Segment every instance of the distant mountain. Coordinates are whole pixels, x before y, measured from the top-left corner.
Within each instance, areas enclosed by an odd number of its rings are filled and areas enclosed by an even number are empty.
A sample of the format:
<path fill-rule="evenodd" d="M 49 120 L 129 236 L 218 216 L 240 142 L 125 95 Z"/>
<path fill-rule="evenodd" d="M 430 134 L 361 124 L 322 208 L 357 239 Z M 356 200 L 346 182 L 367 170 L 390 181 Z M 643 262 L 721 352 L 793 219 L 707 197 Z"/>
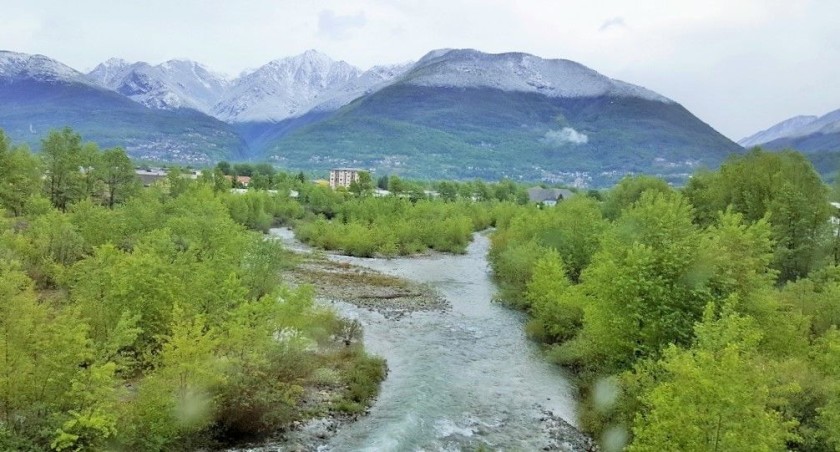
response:
<path fill-rule="evenodd" d="M 100 64 L 88 74 L 89 79 L 98 85 L 118 92 L 150 108 L 174 110 L 181 108 L 191 108 L 230 123 L 274 123 L 303 116 L 312 111 L 334 111 L 360 96 L 372 91 L 405 72 L 413 63 L 390 66 L 377 66 L 367 71 L 363 71 L 343 61 L 335 61 L 318 51 L 310 50 L 299 55 L 275 60 L 230 81 L 212 72 L 202 65 L 188 60 L 174 60 L 155 66 L 143 62 L 133 63 L 117 58 L 110 59 Z"/>
<path fill-rule="evenodd" d="M 431 51 L 416 63 L 374 67 L 366 71 L 314 51 L 273 61 L 230 81 L 195 62 L 175 59 L 159 65 L 110 59 L 85 75 L 46 57 L 0 52 L 0 125 L 17 140 L 36 144 L 48 129 L 69 125 L 103 146 L 124 145 L 135 157 L 198 163 L 222 159 L 268 159 L 287 168 L 324 170 L 332 166 L 354 166 L 417 177 L 440 178 L 508 177 L 583 185 L 607 185 L 629 172 L 654 173 L 680 183 L 699 166 L 716 166 L 730 153 L 743 149 L 714 130 L 677 103 L 648 89 L 610 78 L 573 61 L 541 58 L 523 53 L 489 54 L 467 49 Z"/>
<path fill-rule="evenodd" d="M 633 97 L 667 103 L 673 102 L 665 97 L 644 88 L 608 78 L 591 69 L 570 60 L 554 59 L 544 59 L 530 54 L 520 53 L 489 54 L 470 49 L 442 49 L 430 52 L 420 60 L 404 78 L 405 84 L 427 87 L 456 88 L 486 88 L 508 92 L 533 93 L 552 98 L 574 98 L 612 96 L 619 97 Z"/>
<path fill-rule="evenodd" d="M 816 168 L 824 177 L 833 178 L 840 166 L 840 110 L 836 110 L 821 116 L 797 116 L 784 121 L 756 134 L 738 141 L 746 147 L 759 146 L 772 150 L 793 149 L 807 154 Z"/>
<path fill-rule="evenodd" d="M 487 54 L 472 50 L 442 50 L 429 53 L 407 71 L 377 90 L 360 97 L 334 113 L 293 130 L 267 146 L 269 155 L 278 163 L 313 168 L 347 165 L 430 178 L 516 177 L 584 184 L 605 184 L 628 172 L 658 173 L 681 181 L 698 166 L 716 166 L 729 154 L 743 149 L 692 115 L 684 107 L 650 90 L 609 78 L 569 60 L 548 60 L 521 53 Z"/>
<path fill-rule="evenodd" d="M 416 63 L 411 62 L 395 65 L 384 65 L 376 66 L 360 74 L 355 78 L 349 80 L 345 83 L 331 89 L 320 96 L 320 101 L 309 112 L 328 112 L 335 111 L 359 97 L 376 91 L 386 86 L 394 80 L 407 72 Z"/>
<path fill-rule="evenodd" d="M 37 149 L 49 130 L 71 126 L 87 140 L 98 142 L 102 147 L 123 146 L 134 158 L 197 164 L 210 163 L 222 158 L 233 159 L 245 155 L 246 145 L 229 125 L 191 109 L 172 111 L 150 109 L 133 101 L 119 93 L 102 88 L 87 76 L 45 56 L 0 51 L 0 127 L 17 142 L 26 143 Z"/>
<path fill-rule="evenodd" d="M 744 139 L 738 143 L 746 147 L 759 145 L 773 149 L 785 147 L 791 147 L 804 152 L 835 150 L 840 151 L 840 139 L 833 136 L 840 133 L 840 110 L 836 110 L 822 116 L 797 116 L 784 121 Z"/>
<path fill-rule="evenodd" d="M 358 78 L 363 71 L 343 61 L 336 62 L 327 56 L 316 51 L 311 50 L 297 56 L 275 60 L 237 79 L 231 87 L 213 108 L 214 116 L 228 122 L 275 122 L 304 115 L 317 105 L 327 100 L 324 95 Z"/>
<path fill-rule="evenodd" d="M 752 147 L 761 145 L 777 139 L 791 136 L 795 134 L 798 130 L 807 125 L 814 122 L 819 117 L 815 116 L 796 116 L 779 123 L 765 130 L 760 131 L 753 135 L 741 139 L 737 143 L 745 147 Z"/>
<path fill-rule="evenodd" d="M 222 76 L 212 72 L 202 65 L 188 60 L 171 60 L 156 66 L 141 62 L 132 64 L 120 59 L 112 58 L 96 67 L 87 76 L 101 86 L 114 90 L 150 108 L 173 110 L 183 108 L 191 108 L 206 114 L 211 114 L 213 108 L 232 83 Z"/>
<path fill-rule="evenodd" d="M 0 83 L 9 84 L 19 80 L 28 80 L 46 83 L 62 83 L 66 84 L 75 83 L 83 85 L 94 85 L 83 74 L 59 62 L 42 55 L 32 55 L 7 51 L 0 51 Z"/>

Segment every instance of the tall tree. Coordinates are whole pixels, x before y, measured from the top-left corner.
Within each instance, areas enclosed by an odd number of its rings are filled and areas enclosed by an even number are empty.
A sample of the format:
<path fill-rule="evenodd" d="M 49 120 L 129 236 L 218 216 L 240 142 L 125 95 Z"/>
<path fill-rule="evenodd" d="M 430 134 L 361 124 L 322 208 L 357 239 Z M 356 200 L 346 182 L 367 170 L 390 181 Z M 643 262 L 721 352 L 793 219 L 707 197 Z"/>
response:
<path fill-rule="evenodd" d="M 656 355 L 669 343 L 687 344 L 691 342 L 693 324 L 700 318 L 709 293 L 702 272 L 697 270 L 701 232 L 692 223 L 691 207 L 684 198 L 674 193 L 666 194 L 653 191 L 643 194 L 638 202 L 624 212 L 611 230 L 606 233 L 600 249 L 593 258 L 592 263 L 583 273 L 582 278 L 590 298 L 584 306 L 584 326 L 577 339 L 587 344 L 584 348 L 588 356 L 579 357 L 575 362 L 594 365 L 602 370 L 612 371 L 627 369 L 637 359 Z"/>
<path fill-rule="evenodd" d="M 96 169 L 96 176 L 105 184 L 105 203 L 109 208 L 113 208 L 114 204 L 122 202 L 138 190 L 140 185 L 131 160 L 122 148 L 112 148 L 104 151 L 100 158 L 99 165 Z"/>
<path fill-rule="evenodd" d="M 803 155 L 792 151 L 775 152 L 771 153 L 755 148 L 745 155 L 732 157 L 721 167 L 718 173 L 704 173 L 684 191 L 699 213 L 697 220 L 702 224 L 707 224 L 715 218 L 717 213 L 731 206 L 734 211 L 743 214 L 746 221 L 754 222 L 766 217 L 770 223 L 776 245 L 774 256 L 774 266 L 779 272 L 779 280 L 783 282 L 804 277 L 824 263 L 826 251 L 824 247 L 829 235 L 830 206 L 828 202 L 828 190 L 811 164 Z"/>
<path fill-rule="evenodd" d="M 232 168 L 230 163 L 226 161 L 221 161 L 216 164 L 216 169 L 220 170 L 224 175 L 232 175 L 233 173 Z"/>
<path fill-rule="evenodd" d="M 662 193 L 669 193 L 673 191 L 669 185 L 663 180 L 655 177 L 642 175 L 644 176 L 628 176 L 623 179 L 607 193 L 606 199 L 603 205 L 604 217 L 613 220 L 617 219 L 622 213 L 623 210 L 630 207 L 639 200 L 644 193 L 650 191 Z"/>
<path fill-rule="evenodd" d="M 40 177 L 41 175 L 38 160 L 24 147 L 12 147 L 9 138 L 0 129 L 0 206 L 10 210 L 14 216 L 22 215 L 27 200 L 39 190 Z"/>
<path fill-rule="evenodd" d="M 355 180 L 350 184 L 349 189 L 350 192 L 360 196 L 362 195 L 369 194 L 373 190 L 374 186 L 372 178 L 369 172 L 360 170 L 358 180 Z"/>
<path fill-rule="evenodd" d="M 647 409 L 636 417 L 634 429 L 635 438 L 628 450 L 632 452 L 672 450 L 697 451 L 757 451 L 786 450 L 786 441 L 793 438 L 791 431 L 796 423 L 785 419 L 774 407 L 774 395 L 785 389 L 775 387 L 774 374 L 767 371 L 768 367 L 756 353 L 761 334 L 749 317 L 742 317 L 725 308 L 723 318 L 715 320 L 711 306 L 706 309 L 703 322 L 697 326 L 697 344 L 685 351 L 673 346 L 666 351 L 661 363 L 663 375 L 660 381 L 641 399 Z"/>
<path fill-rule="evenodd" d="M 48 197 L 54 206 L 62 210 L 66 210 L 68 204 L 81 198 L 85 190 L 84 178 L 82 166 L 85 162 L 81 136 L 68 127 L 59 131 L 52 131 L 42 142 L 42 156 L 45 174 L 45 187 Z"/>

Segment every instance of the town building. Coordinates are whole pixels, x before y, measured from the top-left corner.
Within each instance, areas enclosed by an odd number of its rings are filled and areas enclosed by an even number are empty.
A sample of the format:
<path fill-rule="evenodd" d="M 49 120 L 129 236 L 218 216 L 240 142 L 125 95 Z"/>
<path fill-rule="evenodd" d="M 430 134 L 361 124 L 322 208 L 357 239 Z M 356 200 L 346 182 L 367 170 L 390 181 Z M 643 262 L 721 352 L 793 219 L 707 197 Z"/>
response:
<path fill-rule="evenodd" d="M 330 170 L 329 181 L 329 185 L 332 189 L 336 189 L 339 187 L 349 188 L 352 182 L 359 180 L 359 175 L 361 170 L 349 168 L 339 168 Z"/>
<path fill-rule="evenodd" d="M 554 206 L 558 202 L 572 197 L 576 194 L 570 190 L 553 188 L 549 189 L 538 187 L 532 187 L 527 190 L 529 200 L 532 202 L 540 203 L 547 206 Z"/>
<path fill-rule="evenodd" d="M 251 181 L 251 177 L 247 176 L 239 176 L 225 175 L 225 178 L 234 186 L 246 188 L 249 187 Z"/>
<path fill-rule="evenodd" d="M 155 183 L 160 180 L 166 180 L 168 172 L 162 168 L 144 168 L 142 169 L 136 169 L 135 172 L 136 176 L 140 179 L 144 187 L 149 187 Z"/>

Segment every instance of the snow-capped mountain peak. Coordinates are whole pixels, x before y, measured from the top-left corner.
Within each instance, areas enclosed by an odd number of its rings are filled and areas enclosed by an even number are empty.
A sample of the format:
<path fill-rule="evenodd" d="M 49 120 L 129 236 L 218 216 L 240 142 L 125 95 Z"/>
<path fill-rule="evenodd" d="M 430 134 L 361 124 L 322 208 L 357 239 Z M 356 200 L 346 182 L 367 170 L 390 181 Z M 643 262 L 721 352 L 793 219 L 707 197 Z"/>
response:
<path fill-rule="evenodd" d="M 127 73 L 134 64 L 120 58 L 110 58 L 97 66 L 86 75 L 100 85 L 114 90 L 121 80 Z"/>
<path fill-rule="evenodd" d="M 90 81 L 81 73 L 57 61 L 42 55 L 33 55 L 7 51 L 0 51 L 0 80 L 10 81 L 24 79 L 31 79 L 48 82 L 72 82 L 93 85 Z"/>
<path fill-rule="evenodd" d="M 348 82 L 335 88 L 321 96 L 322 99 L 326 99 L 312 109 L 315 111 L 333 111 L 351 102 L 355 99 L 364 95 L 377 91 L 395 81 L 406 73 L 416 64 L 412 62 L 407 62 L 402 64 L 390 65 L 381 65 L 375 66 L 362 73 L 357 77 L 348 81 Z"/>
<path fill-rule="evenodd" d="M 406 77 L 408 83 L 420 86 L 471 88 L 488 88 L 514 92 L 534 92 L 550 97 L 594 97 L 608 95 L 634 97 L 669 103 L 669 99 L 645 88 L 609 78 L 587 67 L 573 61 L 560 59 L 545 59 L 525 53 L 514 53 L 490 54 L 470 49 L 441 49 L 431 51 L 420 60 Z"/>
<path fill-rule="evenodd" d="M 836 110 L 821 116 L 803 115 L 793 117 L 772 126 L 755 134 L 737 141 L 739 145 L 746 147 L 758 146 L 771 142 L 775 140 L 787 138 L 792 139 L 817 134 L 830 134 L 840 132 L 840 110 Z"/>
<path fill-rule="evenodd" d="M 795 134 L 797 130 L 817 120 L 818 116 L 808 115 L 799 115 L 788 119 L 750 136 L 742 139 L 737 143 L 745 147 L 750 147 L 755 146 L 772 141 L 776 139 L 788 136 Z"/>
<path fill-rule="evenodd" d="M 189 108 L 208 113 L 231 83 L 226 78 L 209 70 L 202 65 L 192 61 L 183 59 L 171 60 L 155 66 L 141 62 L 132 64 L 120 59 L 112 58 L 96 67 L 88 76 L 104 87 L 117 91 L 150 108 L 167 109 Z"/>
<path fill-rule="evenodd" d="M 274 60 L 256 70 L 237 79 L 232 87 L 213 108 L 214 115 L 223 120 L 233 122 L 264 121 L 278 121 L 288 118 L 303 115 L 325 100 L 323 95 L 359 77 L 362 72 L 357 68 L 343 61 L 335 61 L 320 52 L 310 50 L 296 56 Z"/>
<path fill-rule="evenodd" d="M 373 67 L 365 72 L 343 61 L 337 61 L 316 50 L 308 50 L 298 55 L 273 60 L 232 80 L 190 60 L 174 59 L 152 67 L 146 63 L 130 63 L 120 59 L 111 59 L 97 66 L 88 76 L 100 85 L 119 92 L 149 107 L 166 109 L 193 108 L 227 122 L 275 122 L 301 116 L 312 111 L 320 112 L 336 110 L 360 97 L 377 91 L 393 83 L 435 87 L 488 88 L 514 92 L 530 92 L 552 97 L 596 97 L 604 95 L 634 97 L 669 103 L 669 99 L 639 86 L 612 79 L 573 61 L 557 59 L 544 59 L 525 53 L 489 54 L 470 49 L 438 49 L 428 53 L 417 62 Z"/>

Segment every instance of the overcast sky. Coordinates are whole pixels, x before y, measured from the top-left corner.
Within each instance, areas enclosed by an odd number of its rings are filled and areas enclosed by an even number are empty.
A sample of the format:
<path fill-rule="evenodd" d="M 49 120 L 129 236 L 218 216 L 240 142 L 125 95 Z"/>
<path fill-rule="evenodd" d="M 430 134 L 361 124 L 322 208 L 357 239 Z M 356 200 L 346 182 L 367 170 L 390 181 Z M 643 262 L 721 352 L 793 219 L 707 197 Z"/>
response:
<path fill-rule="evenodd" d="M 564 58 L 577 61 L 611 77 L 644 86 L 680 102 L 709 125 L 736 140 L 796 114 L 821 114 L 840 108 L 840 0 L 605 0 L 226 0 L 0 0 L 0 49 L 44 54 L 85 72 L 110 56 L 156 64 L 172 58 L 188 58 L 230 75 L 312 48 L 360 67 L 417 60 L 429 50 L 439 48 L 473 48 L 487 52 L 523 51 L 547 58 Z"/>

